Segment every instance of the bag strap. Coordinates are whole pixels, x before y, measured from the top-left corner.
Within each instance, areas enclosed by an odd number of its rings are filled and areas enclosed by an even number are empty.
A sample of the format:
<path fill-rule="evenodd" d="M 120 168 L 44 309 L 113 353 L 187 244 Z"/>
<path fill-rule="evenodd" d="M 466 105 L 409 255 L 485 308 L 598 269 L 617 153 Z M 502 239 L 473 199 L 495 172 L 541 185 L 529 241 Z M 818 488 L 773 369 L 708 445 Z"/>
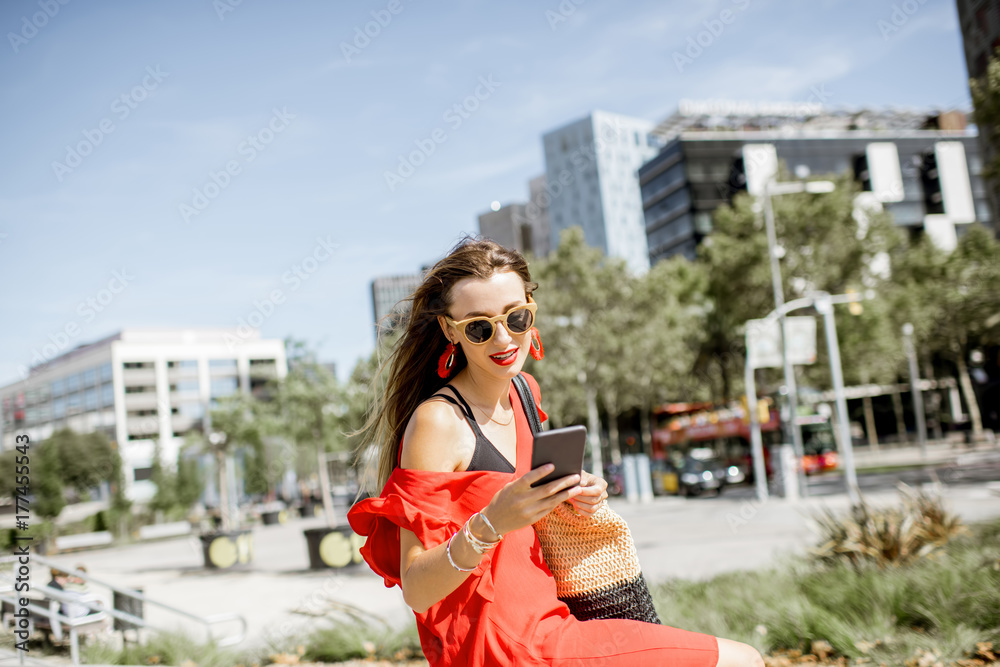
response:
<path fill-rule="evenodd" d="M 541 431 L 541 423 L 539 414 L 531 391 L 526 379 L 521 372 L 513 378 L 513 380 L 521 402 L 527 416 L 529 425 L 533 435 Z"/>

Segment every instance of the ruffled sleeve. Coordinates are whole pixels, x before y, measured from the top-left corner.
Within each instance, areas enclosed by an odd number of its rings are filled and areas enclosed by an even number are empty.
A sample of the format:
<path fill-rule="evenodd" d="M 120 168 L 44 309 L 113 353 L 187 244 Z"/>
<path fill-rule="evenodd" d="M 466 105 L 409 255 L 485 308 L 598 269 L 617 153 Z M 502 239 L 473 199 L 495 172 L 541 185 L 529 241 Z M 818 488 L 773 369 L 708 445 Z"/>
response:
<path fill-rule="evenodd" d="M 379 497 L 362 500 L 353 506 L 348 514 L 348 521 L 355 532 L 368 538 L 361 548 L 361 554 L 373 571 L 382 576 L 387 587 L 400 585 L 400 527 L 413 532 L 427 550 L 441 544 L 461 528 L 469 516 L 489 503 L 497 489 L 505 483 L 502 473 L 485 472 L 457 473 L 434 472 L 396 468 L 388 480 Z M 473 574 L 481 574 L 487 569 L 490 559 L 484 557 Z"/>

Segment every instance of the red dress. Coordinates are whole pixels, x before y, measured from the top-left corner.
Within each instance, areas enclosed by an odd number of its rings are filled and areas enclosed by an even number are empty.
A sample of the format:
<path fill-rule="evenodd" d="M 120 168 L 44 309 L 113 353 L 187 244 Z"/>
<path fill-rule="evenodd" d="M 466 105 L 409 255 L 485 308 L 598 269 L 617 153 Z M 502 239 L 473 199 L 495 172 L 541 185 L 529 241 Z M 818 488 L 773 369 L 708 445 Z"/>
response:
<path fill-rule="evenodd" d="M 457 589 L 423 613 L 415 613 L 423 652 L 431 665 L 599 665 L 716 667 L 718 659 L 718 643 L 714 636 L 639 621 L 617 620 L 578 621 L 557 597 L 555 582 L 543 559 L 540 543 L 533 528 L 529 526 L 505 535 L 500 545 L 483 557 L 479 565 Z M 412 531 L 428 550 L 446 541 L 461 528 L 469 516 L 485 507 L 504 484 L 530 470 L 532 434 L 513 382 L 508 394 L 515 414 L 517 439 L 516 472 L 433 472 L 395 468 L 379 497 L 360 501 L 348 512 L 349 523 L 356 533 L 369 536 L 360 552 L 373 570 L 384 578 L 387 588 L 400 584 L 400 527 Z M 534 396 L 539 403 L 539 388 L 534 379 L 525 373 Z M 547 416 L 539 409 L 543 422 Z"/>

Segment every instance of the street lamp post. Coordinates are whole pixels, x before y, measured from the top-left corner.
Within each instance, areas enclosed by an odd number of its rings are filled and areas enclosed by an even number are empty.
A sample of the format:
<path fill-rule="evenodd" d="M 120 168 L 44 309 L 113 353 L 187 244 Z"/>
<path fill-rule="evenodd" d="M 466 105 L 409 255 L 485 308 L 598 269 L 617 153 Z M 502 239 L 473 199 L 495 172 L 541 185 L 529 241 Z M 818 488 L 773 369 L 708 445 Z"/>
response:
<path fill-rule="evenodd" d="M 902 329 L 904 348 L 907 358 L 911 384 L 911 392 L 917 429 L 917 435 L 922 458 L 927 459 L 927 436 L 923 400 L 921 392 L 917 361 L 913 338 L 914 326 L 908 322 L 903 325 Z"/>
<path fill-rule="evenodd" d="M 859 500 L 859 488 L 853 458 L 853 444 L 851 440 L 850 426 L 845 395 L 838 339 L 835 327 L 833 301 L 830 295 L 824 291 L 816 294 L 815 307 L 824 317 L 824 326 L 828 347 L 832 379 L 834 387 L 836 408 L 842 448 L 841 452 L 843 457 L 847 483 L 847 491 L 852 506 L 857 505 Z"/>
<path fill-rule="evenodd" d="M 797 461 L 797 476 L 798 484 L 802 497 L 808 496 L 808 489 L 803 468 L 801 464 L 804 452 L 801 430 L 797 422 L 797 390 L 794 369 L 787 351 L 787 324 L 785 314 L 782 308 L 785 303 L 779 261 L 784 252 L 777 244 L 772 196 L 805 192 L 814 193 L 828 193 L 834 191 L 835 185 L 832 181 L 794 182 L 778 183 L 774 179 L 770 179 L 764 184 L 763 205 L 770 266 L 776 311 L 780 313 L 779 318 L 779 326 L 785 387 L 787 391 L 788 411 L 788 419 L 785 430 L 786 436 L 790 434 Z"/>
<path fill-rule="evenodd" d="M 838 415 L 841 451 L 845 468 L 848 494 L 852 506 L 859 503 L 859 493 L 848 420 L 839 349 L 833 314 L 833 305 L 856 302 L 861 300 L 874 298 L 874 291 L 868 290 L 864 296 L 854 293 L 832 296 L 825 292 L 817 292 L 789 302 L 774 310 L 760 321 L 760 326 L 765 327 L 791 312 L 796 310 L 813 306 L 823 315 Z M 755 471 L 763 468 L 760 426 L 755 414 L 755 410 L 751 410 L 750 425 Z M 747 345 L 747 369 L 745 377 L 748 399 L 756 396 L 754 373 L 750 345 Z M 758 483 L 757 493 L 759 499 L 764 500 L 767 496 L 767 490 Z"/>

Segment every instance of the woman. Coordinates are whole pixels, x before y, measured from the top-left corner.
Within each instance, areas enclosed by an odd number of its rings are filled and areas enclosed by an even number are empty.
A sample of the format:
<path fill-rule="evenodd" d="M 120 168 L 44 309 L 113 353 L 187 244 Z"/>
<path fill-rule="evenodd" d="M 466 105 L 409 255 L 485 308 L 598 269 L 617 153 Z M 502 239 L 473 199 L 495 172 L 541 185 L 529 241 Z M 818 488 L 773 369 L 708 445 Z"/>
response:
<path fill-rule="evenodd" d="M 422 648 L 431 665 L 699 665 L 764 665 L 753 647 L 716 637 L 654 624 L 622 620 L 577 621 L 557 598 L 555 583 L 546 565 L 532 525 L 565 500 L 589 514 L 606 498 L 606 482 L 588 473 L 566 477 L 533 489 L 530 484 L 546 476 L 552 466 L 530 470 L 531 430 L 511 379 L 520 372 L 527 354 L 541 358 L 541 339 L 533 325 L 536 306 L 530 296 L 535 288 L 523 257 L 492 242 L 467 239 L 433 267 L 413 295 L 409 320 L 389 362 L 389 377 L 364 430 L 378 448 L 380 497 L 360 501 L 348 514 L 353 530 L 368 537 L 361 554 L 388 586 L 398 585 L 416 616 Z M 537 383 L 527 375 L 536 404 L 540 401 Z"/>

